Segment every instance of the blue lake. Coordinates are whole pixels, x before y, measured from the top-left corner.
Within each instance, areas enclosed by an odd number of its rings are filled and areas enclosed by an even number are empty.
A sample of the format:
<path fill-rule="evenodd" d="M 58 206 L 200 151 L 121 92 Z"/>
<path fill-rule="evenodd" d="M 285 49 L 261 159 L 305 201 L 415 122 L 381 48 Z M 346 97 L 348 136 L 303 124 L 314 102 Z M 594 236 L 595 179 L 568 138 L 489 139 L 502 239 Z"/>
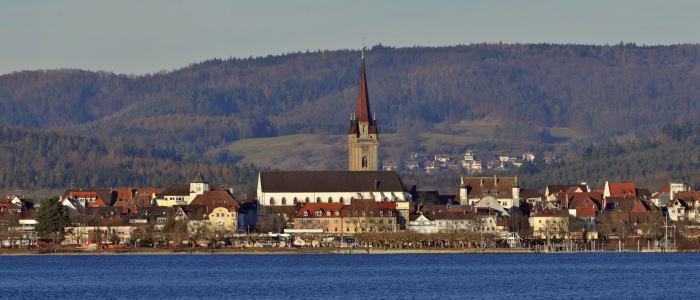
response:
<path fill-rule="evenodd" d="M 693 299 L 700 295 L 698 272 L 700 268 L 700 253 L 582 253 L 578 254 L 448 254 L 346 255 L 321 254 L 293 255 L 77 255 L 0 256 L 0 297 L 16 299 L 45 299 L 49 298 L 94 299 L 130 298 L 151 299 L 231 298 L 236 299 L 392 299 L 479 298 L 494 299 L 517 298 L 562 299 L 632 299 L 647 298 Z"/>

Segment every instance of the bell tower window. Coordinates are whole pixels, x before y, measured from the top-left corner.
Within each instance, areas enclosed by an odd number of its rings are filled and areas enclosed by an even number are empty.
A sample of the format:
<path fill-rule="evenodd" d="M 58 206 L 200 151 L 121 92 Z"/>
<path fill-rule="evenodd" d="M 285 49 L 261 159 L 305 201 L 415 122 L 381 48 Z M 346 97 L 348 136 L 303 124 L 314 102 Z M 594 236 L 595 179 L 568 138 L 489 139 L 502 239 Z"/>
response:
<path fill-rule="evenodd" d="M 368 165 L 368 161 L 367 156 L 363 156 L 362 159 L 362 168 L 366 168 Z"/>

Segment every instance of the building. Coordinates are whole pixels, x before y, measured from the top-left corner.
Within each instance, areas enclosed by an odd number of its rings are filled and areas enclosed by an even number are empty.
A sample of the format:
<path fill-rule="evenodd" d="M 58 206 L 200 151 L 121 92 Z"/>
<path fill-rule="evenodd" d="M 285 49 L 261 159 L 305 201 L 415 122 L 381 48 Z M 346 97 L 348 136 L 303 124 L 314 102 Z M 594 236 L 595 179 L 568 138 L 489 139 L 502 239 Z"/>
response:
<path fill-rule="evenodd" d="M 173 184 L 164 191 L 156 196 L 155 202 L 157 206 L 189 205 L 197 196 L 209 191 L 210 189 L 209 183 L 205 181 L 201 174 L 197 174 L 193 181 L 188 184 Z"/>
<path fill-rule="evenodd" d="M 259 174 L 257 190 L 257 199 L 261 206 L 293 206 L 299 203 L 342 203 L 349 206 L 353 199 L 372 199 L 377 202 L 411 201 L 410 194 L 396 172 L 392 171 L 366 171 L 362 172 L 348 171 L 264 171 Z"/>
<path fill-rule="evenodd" d="M 499 178 L 496 176 L 492 177 L 462 177 L 460 189 L 460 205 L 470 205 L 476 207 L 484 207 L 489 206 L 493 207 L 492 203 L 498 203 L 498 207 L 502 207 L 503 211 L 512 212 L 515 207 L 519 209 L 520 203 L 520 199 L 519 195 L 520 189 L 517 183 L 517 178 L 513 177 L 505 177 Z M 487 200 L 480 204 L 481 200 Z"/>
<path fill-rule="evenodd" d="M 339 234 L 343 233 L 343 226 L 341 212 L 343 208 L 343 203 L 306 203 L 296 215 L 294 219 L 294 230 L 285 229 L 285 233 L 316 233 Z"/>
<path fill-rule="evenodd" d="M 394 232 L 398 231 L 397 218 L 396 203 L 390 202 L 377 202 L 372 199 L 357 199 L 350 205 L 343 206 L 341 213 L 345 233 L 383 232 Z"/>
<path fill-rule="evenodd" d="M 362 51 L 361 70 L 358 93 L 356 113 L 351 118 L 348 135 L 349 157 L 349 171 L 378 171 L 378 132 L 375 117 L 371 113 L 369 101 L 365 71 L 364 52 L 364 45 Z"/>

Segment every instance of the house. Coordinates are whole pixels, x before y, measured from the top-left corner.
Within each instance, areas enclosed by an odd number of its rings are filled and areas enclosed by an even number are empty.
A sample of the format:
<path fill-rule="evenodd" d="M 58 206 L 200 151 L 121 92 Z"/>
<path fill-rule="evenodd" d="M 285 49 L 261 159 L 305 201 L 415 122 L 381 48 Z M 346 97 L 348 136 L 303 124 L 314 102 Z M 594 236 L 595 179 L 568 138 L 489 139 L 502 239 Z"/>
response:
<path fill-rule="evenodd" d="M 263 171 L 259 173 L 257 192 L 257 198 L 261 206 L 293 206 L 298 203 L 342 203 L 346 205 L 351 205 L 351 199 L 372 199 L 377 202 L 411 201 L 408 191 L 396 172 L 392 171 Z"/>
<path fill-rule="evenodd" d="M 438 154 L 434 155 L 434 161 L 439 161 L 443 163 L 449 163 L 452 159 L 451 155 L 447 154 Z"/>
<path fill-rule="evenodd" d="M 296 215 L 294 219 L 294 229 L 285 229 L 285 233 L 315 233 L 338 234 L 343 233 L 343 218 L 341 214 L 343 207 L 343 203 L 305 203 Z"/>
<path fill-rule="evenodd" d="M 342 232 L 347 233 L 382 232 L 394 232 L 398 231 L 397 219 L 398 215 L 395 202 L 378 202 L 373 199 L 356 199 L 349 205 L 344 205 L 341 212 L 342 220 L 344 228 Z"/>
<path fill-rule="evenodd" d="M 637 192 L 634 183 L 610 183 L 606 181 L 604 190 L 604 194 L 603 194 L 605 198 L 610 197 L 637 197 Z"/>
<path fill-rule="evenodd" d="M 69 208 L 72 213 L 85 211 L 85 207 L 91 207 L 96 206 L 103 207 L 110 206 L 103 199 L 98 192 L 94 191 L 70 191 L 61 199 L 61 203 L 65 206 Z M 110 204 L 112 203 L 108 201 Z"/>
<path fill-rule="evenodd" d="M 687 206 L 684 200 L 676 199 L 675 200 L 668 202 L 665 207 L 666 215 L 669 219 L 673 221 L 677 221 L 684 220 L 686 216 Z"/>
<path fill-rule="evenodd" d="M 589 192 L 589 190 L 585 183 L 577 185 L 566 184 L 562 185 L 547 185 L 545 191 L 545 196 L 548 200 L 554 196 L 554 199 L 561 193 Z"/>
<path fill-rule="evenodd" d="M 239 205 L 234 201 L 227 203 L 217 203 L 209 207 L 211 207 L 207 214 L 209 222 L 209 229 L 215 232 L 233 233 L 237 232 L 239 227 L 238 212 Z"/>
<path fill-rule="evenodd" d="M 512 212 L 514 208 L 519 208 L 520 204 L 520 197 L 519 195 L 520 189 L 517 183 L 517 178 L 513 177 L 504 177 L 500 178 L 494 175 L 494 177 L 462 177 L 461 180 L 459 200 L 461 205 L 470 205 L 476 207 L 488 207 L 498 211 L 500 215 L 506 212 Z"/>
<path fill-rule="evenodd" d="M 434 233 L 438 232 L 438 229 L 435 220 L 428 217 L 421 212 L 415 214 L 411 214 L 409 218 L 409 231 L 413 232 L 422 233 Z"/>
<path fill-rule="evenodd" d="M 396 160 L 384 160 L 382 163 L 382 169 L 386 171 L 395 171 L 397 168 L 398 164 Z"/>
<path fill-rule="evenodd" d="M 567 237 L 569 213 L 565 211 L 541 211 L 543 212 L 538 212 L 531 216 L 530 221 L 530 227 L 533 229 L 533 238 L 562 238 Z"/>
<path fill-rule="evenodd" d="M 534 161 L 535 157 L 535 154 L 532 152 L 524 152 L 522 158 L 523 156 L 523 160 Z"/>
<path fill-rule="evenodd" d="M 208 191 L 216 189 L 215 187 L 210 187 L 209 183 L 205 181 L 201 174 L 197 174 L 195 178 L 188 184 L 173 184 L 160 194 L 157 194 L 155 201 L 157 206 L 189 205 L 195 197 Z"/>

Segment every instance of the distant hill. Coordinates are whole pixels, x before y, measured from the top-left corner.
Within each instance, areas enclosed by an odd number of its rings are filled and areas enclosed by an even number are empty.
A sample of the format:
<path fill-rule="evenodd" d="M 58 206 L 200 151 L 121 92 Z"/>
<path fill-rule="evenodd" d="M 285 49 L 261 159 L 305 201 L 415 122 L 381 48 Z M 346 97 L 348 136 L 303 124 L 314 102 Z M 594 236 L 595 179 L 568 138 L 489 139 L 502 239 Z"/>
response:
<path fill-rule="evenodd" d="M 174 183 L 189 183 L 197 173 L 201 173 L 209 181 L 218 187 L 233 188 L 239 196 L 254 188 L 257 181 L 258 168 L 251 165 L 234 165 L 227 162 L 227 157 L 219 155 L 220 162 L 199 162 L 184 160 L 171 149 L 161 149 L 153 147 L 141 147 L 125 139 L 111 142 L 105 142 L 98 139 L 51 131 L 0 127 L 0 190 L 22 190 L 28 193 L 37 190 L 63 190 L 72 186 L 82 188 L 164 188 Z"/>
<path fill-rule="evenodd" d="M 568 146 L 577 151 L 588 143 L 623 135 L 629 139 L 653 135 L 664 124 L 697 118 L 700 95 L 700 45 L 684 45 L 640 47 L 630 43 L 610 46 L 534 44 L 478 44 L 447 47 L 390 48 L 378 45 L 365 52 L 370 100 L 378 121 L 380 133 L 396 133 L 405 136 L 429 133 L 523 141 L 546 147 L 568 141 L 555 135 L 563 128 L 581 141 Z M 163 149 L 172 149 L 185 158 L 214 159 L 214 155 L 237 155 L 222 152 L 230 143 L 242 139 L 309 133 L 323 135 L 344 134 L 355 104 L 360 64 L 360 51 L 339 50 L 242 59 L 213 59 L 170 72 L 136 76 L 78 70 L 23 71 L 0 76 L 0 124 L 29 128 L 56 129 L 114 141 L 124 140 Z M 475 127 L 461 126 L 487 118 L 498 124 L 493 130 L 475 133 Z"/>

